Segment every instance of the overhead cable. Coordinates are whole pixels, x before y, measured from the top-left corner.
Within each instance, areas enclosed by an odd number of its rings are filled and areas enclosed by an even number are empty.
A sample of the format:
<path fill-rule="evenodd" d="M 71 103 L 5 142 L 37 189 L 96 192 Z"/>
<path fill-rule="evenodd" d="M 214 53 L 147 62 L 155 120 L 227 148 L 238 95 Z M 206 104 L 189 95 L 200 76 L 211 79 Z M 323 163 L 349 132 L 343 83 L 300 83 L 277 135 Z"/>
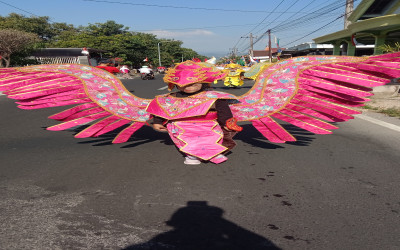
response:
<path fill-rule="evenodd" d="M 344 14 L 343 14 L 332 21 L 311 32 L 307 34 L 300 38 L 285 44 L 286 45 L 281 46 L 284 47 L 288 45 L 298 41 L 318 31 L 322 29 L 331 24 L 339 19 L 344 17 Z"/>
<path fill-rule="evenodd" d="M 140 6 L 153 7 L 166 8 L 185 9 L 198 10 L 213 11 L 234 12 L 255 13 L 280 13 L 278 12 L 273 12 L 275 11 L 268 12 L 260 10 L 250 10 L 230 9 L 209 8 L 195 7 L 176 6 L 168 5 L 160 5 L 152 4 L 138 3 L 122 2 L 116 1 L 96 0 L 84 0 L 82 1 L 93 2 L 105 3 L 114 4 L 120 4 L 127 5 Z"/>

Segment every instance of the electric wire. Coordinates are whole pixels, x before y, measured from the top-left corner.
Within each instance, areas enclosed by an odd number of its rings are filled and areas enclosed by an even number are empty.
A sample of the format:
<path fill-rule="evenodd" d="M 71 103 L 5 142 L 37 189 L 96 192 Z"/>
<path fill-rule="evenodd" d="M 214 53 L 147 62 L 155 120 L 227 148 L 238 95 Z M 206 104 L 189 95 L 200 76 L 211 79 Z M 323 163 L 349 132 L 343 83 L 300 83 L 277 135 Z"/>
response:
<path fill-rule="evenodd" d="M 323 17 L 344 6 L 345 5 L 342 4 L 338 5 L 326 6 L 324 12 L 318 12 L 322 10 L 321 9 L 314 12 L 313 15 L 309 15 L 301 17 L 297 19 L 283 23 L 280 25 L 276 26 L 272 29 L 270 30 L 276 31 L 280 30 L 281 31 L 289 29 L 293 29 L 297 25 L 309 22 L 314 20 L 315 19 L 320 18 L 324 18 Z"/>
<path fill-rule="evenodd" d="M 301 9 L 297 12 L 287 18 L 283 21 L 281 22 L 284 23 L 290 21 L 288 20 L 292 18 L 301 12 L 301 11 L 309 6 L 315 2 L 317 0 L 314 0 L 312 1 L 308 4 L 306 5 Z M 271 30 L 276 30 L 274 29 L 280 25 L 276 25 L 278 26 L 273 26 L 275 27 L 271 28 Z"/>
<path fill-rule="evenodd" d="M 278 13 L 273 11 L 269 12 L 264 11 L 260 10 L 243 10 L 227 9 L 211 8 L 191 7 L 180 6 L 166 5 L 149 4 L 139 3 L 121 2 L 117 1 L 97 0 L 84 0 L 82 1 L 92 2 L 107 3 L 112 4 L 131 5 L 136 6 L 155 7 L 164 8 L 185 9 L 197 10 L 214 11 L 233 12 L 254 13 Z"/>
<path fill-rule="evenodd" d="M 297 0 L 285 10 L 284 13 L 288 13 L 288 10 L 294 6 L 295 4 L 299 2 L 299 0 Z M 266 29 L 264 28 L 261 29 L 256 32 L 257 33 L 261 31 Z M 276 21 L 278 19 L 282 16 L 277 17 L 279 18 L 275 18 Z M 270 25 L 272 22 L 269 22 Z"/>
<path fill-rule="evenodd" d="M 306 23 L 314 20 L 314 24 L 317 21 L 313 19 L 322 18 L 328 14 L 332 14 L 332 11 L 334 11 L 346 5 L 341 2 L 343 1 L 336 1 L 314 11 L 310 14 L 315 14 L 313 15 L 306 15 L 296 19 L 290 21 L 284 22 L 281 24 L 274 27 L 275 28 L 270 30 L 274 32 L 275 33 L 280 33 L 286 30 L 290 29 L 292 30 L 299 26 L 304 26 L 304 23 Z M 262 33 L 259 37 L 253 44 L 253 45 L 264 39 L 268 32 L 267 30 L 266 32 Z M 339 19 L 340 18 L 344 16 L 342 14 L 341 16 L 333 20 L 332 23 Z M 242 52 L 246 50 L 251 46 L 246 47 L 240 51 Z M 309 34 L 313 34 L 321 29 L 318 29 L 314 31 Z M 299 40 L 306 37 L 307 35 L 303 37 L 299 39 Z"/>
<path fill-rule="evenodd" d="M 331 24 L 339 19 L 344 17 L 344 14 L 343 14 L 332 21 L 311 32 L 301 37 L 300 38 L 285 44 L 285 45 L 282 46 L 284 47 L 288 45 L 298 41 L 318 31 Z"/>
<path fill-rule="evenodd" d="M 248 35 L 259 26 L 270 16 L 268 14 L 262 21 L 258 23 L 255 27 L 240 38 L 239 39 L 233 47 L 233 48 L 237 48 L 239 43 L 241 40 L 243 36 L 247 36 Z M 272 13 L 275 13 L 275 11 L 284 1 L 285 0 L 281 0 L 281 2 L 273 9 Z"/>
<path fill-rule="evenodd" d="M 31 12 L 24 10 L 20 8 L 7 3 L 3 1 L 0 1 L 0 3 L 2 3 L 16 9 L 29 14 L 36 17 L 41 17 Z M 51 23 L 56 23 L 50 19 L 52 19 L 50 16 L 48 21 Z"/>
<path fill-rule="evenodd" d="M 33 13 L 22 9 L 7 3 L 3 1 L 0 1 L 0 3 L 2 3 L 11 7 L 19 10 L 23 12 L 27 13 L 36 17 L 40 17 L 38 16 Z"/>

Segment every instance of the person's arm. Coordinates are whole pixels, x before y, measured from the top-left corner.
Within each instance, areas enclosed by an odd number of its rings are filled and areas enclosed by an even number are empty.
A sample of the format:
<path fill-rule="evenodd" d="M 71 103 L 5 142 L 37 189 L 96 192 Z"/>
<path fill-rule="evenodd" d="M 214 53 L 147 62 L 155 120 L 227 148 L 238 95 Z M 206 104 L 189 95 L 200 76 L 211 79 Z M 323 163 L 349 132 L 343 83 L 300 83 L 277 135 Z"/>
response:
<path fill-rule="evenodd" d="M 153 119 L 153 129 L 157 130 L 155 131 L 166 132 L 167 130 L 167 128 L 163 125 L 165 121 L 166 120 L 162 118 L 157 116 L 154 116 Z"/>
<path fill-rule="evenodd" d="M 232 113 L 229 107 L 229 104 L 227 99 L 218 99 L 215 103 L 215 108 L 217 112 L 217 121 L 220 125 L 222 127 L 226 125 L 226 121 L 231 118 L 233 117 Z"/>
<path fill-rule="evenodd" d="M 224 129 L 228 131 L 242 131 L 242 127 L 238 126 L 236 118 L 234 118 L 232 113 L 229 107 L 229 103 L 227 99 L 218 99 L 215 103 L 215 108 L 217 111 L 217 121 L 223 129 Z"/>

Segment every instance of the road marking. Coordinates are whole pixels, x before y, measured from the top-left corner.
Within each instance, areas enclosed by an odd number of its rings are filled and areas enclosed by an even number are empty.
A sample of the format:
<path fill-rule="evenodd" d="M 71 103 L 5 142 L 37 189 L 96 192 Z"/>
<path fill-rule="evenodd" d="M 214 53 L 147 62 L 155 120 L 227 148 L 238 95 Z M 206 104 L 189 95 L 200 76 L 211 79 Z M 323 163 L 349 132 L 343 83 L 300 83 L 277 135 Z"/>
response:
<path fill-rule="evenodd" d="M 168 86 L 164 86 L 164 87 L 157 89 L 160 90 L 164 90 L 168 88 Z"/>
<path fill-rule="evenodd" d="M 359 114 L 354 116 L 370 122 L 387 128 L 394 130 L 398 132 L 400 132 L 400 127 L 396 125 L 375 119 L 365 115 Z"/>

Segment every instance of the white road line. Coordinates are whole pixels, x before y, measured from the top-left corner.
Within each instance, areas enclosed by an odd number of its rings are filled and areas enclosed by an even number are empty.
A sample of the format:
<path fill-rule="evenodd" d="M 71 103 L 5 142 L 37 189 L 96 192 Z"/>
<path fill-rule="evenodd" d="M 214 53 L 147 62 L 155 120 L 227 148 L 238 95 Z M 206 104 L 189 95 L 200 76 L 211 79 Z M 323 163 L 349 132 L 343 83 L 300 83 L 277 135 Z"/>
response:
<path fill-rule="evenodd" d="M 160 90 L 164 90 L 168 88 L 168 86 L 164 86 L 164 87 L 157 89 Z"/>
<path fill-rule="evenodd" d="M 365 120 L 378 125 L 394 130 L 398 132 L 400 132 L 400 127 L 396 125 L 375 119 L 365 115 L 359 114 L 354 116 L 356 117 Z"/>

